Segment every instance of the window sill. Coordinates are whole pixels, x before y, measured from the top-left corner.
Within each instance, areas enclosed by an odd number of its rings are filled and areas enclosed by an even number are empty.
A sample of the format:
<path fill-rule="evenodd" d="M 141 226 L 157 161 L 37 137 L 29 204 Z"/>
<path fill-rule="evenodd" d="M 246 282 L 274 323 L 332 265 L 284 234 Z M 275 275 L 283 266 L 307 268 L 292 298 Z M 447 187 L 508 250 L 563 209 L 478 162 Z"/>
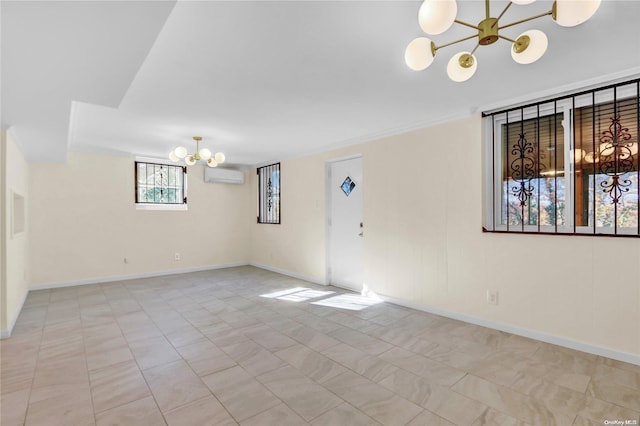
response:
<path fill-rule="evenodd" d="M 544 235 L 573 236 L 600 237 L 632 238 L 640 238 L 637 228 L 630 228 L 618 231 L 618 233 L 614 233 L 613 230 L 599 230 L 594 233 L 593 230 L 582 232 L 581 231 L 575 232 L 570 230 L 555 232 L 548 232 L 542 231 L 538 232 L 534 231 L 504 230 L 499 229 L 493 230 L 483 227 L 482 230 L 483 233 L 508 234 L 515 235 Z"/>
<path fill-rule="evenodd" d="M 187 204 L 136 204 L 135 206 L 136 210 L 149 210 L 154 211 L 152 210 L 161 211 L 187 211 L 188 209 Z"/>

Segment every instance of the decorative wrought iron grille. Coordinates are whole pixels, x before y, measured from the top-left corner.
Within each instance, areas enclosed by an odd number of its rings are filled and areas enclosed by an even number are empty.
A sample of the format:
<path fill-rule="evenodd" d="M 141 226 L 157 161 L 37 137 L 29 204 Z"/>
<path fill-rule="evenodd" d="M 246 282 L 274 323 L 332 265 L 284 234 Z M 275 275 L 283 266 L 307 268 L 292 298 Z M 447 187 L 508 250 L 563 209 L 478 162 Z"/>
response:
<path fill-rule="evenodd" d="M 638 79 L 541 102 L 484 114 L 488 140 L 486 185 L 488 189 L 485 230 L 499 232 L 549 233 L 630 236 L 640 236 L 640 173 L 638 148 L 640 144 L 640 79 Z"/>
<path fill-rule="evenodd" d="M 280 162 L 274 164 L 257 168 L 258 182 L 258 210 L 257 223 L 280 224 Z"/>
<path fill-rule="evenodd" d="M 604 192 L 610 195 L 613 204 L 619 204 L 624 193 L 629 192 L 632 183 L 631 179 L 625 179 L 624 177 L 634 170 L 634 143 L 630 141 L 632 137 L 629 131 L 628 127 L 623 127 L 618 116 L 610 118 L 611 122 L 609 130 L 602 132 L 600 139 L 600 161 L 599 170 L 601 174 L 609 176 L 611 178 L 599 183 Z M 637 145 L 635 149 L 637 152 Z"/>
<path fill-rule="evenodd" d="M 140 162 L 136 161 L 134 166 L 135 172 L 135 202 L 139 204 L 186 204 L 186 167 L 163 164 Z"/>

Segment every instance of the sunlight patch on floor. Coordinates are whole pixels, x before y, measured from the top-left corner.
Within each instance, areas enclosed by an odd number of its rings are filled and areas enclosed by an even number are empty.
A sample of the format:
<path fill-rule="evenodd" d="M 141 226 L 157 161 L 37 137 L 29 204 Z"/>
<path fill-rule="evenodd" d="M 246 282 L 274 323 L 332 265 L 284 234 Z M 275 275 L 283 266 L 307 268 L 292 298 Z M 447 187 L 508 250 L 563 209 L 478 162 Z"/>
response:
<path fill-rule="evenodd" d="M 260 297 L 271 298 L 277 298 L 275 299 L 297 302 L 305 301 L 329 295 L 335 293 L 334 291 L 322 291 L 314 290 L 307 288 L 297 287 L 272 293 L 260 295 Z"/>
<path fill-rule="evenodd" d="M 325 291 L 309 290 L 305 290 L 307 291 L 302 291 L 295 293 L 290 294 L 283 296 L 277 298 L 281 300 L 286 300 L 298 302 L 313 299 L 335 293 L 334 291 Z"/>
<path fill-rule="evenodd" d="M 383 302 L 383 301 L 378 298 L 364 297 L 366 296 L 347 294 L 343 294 L 314 302 L 311 304 L 345 309 L 358 311 Z"/>
<path fill-rule="evenodd" d="M 301 287 L 296 287 L 294 288 L 293 288 L 276 292 L 260 295 L 260 297 L 269 298 L 278 298 L 278 297 L 298 292 L 310 289 Z"/>

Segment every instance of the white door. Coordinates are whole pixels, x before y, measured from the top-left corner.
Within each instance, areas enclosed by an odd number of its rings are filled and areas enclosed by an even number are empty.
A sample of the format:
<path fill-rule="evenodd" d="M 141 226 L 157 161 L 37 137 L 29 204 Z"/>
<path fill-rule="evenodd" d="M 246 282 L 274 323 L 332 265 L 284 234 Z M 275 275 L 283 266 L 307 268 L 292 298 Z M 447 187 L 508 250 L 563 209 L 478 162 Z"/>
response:
<path fill-rule="evenodd" d="M 328 240 L 328 271 L 329 283 L 335 285 L 361 292 L 363 283 L 363 238 L 364 228 L 362 220 L 363 198 L 362 157 L 335 161 L 328 164 L 327 192 L 329 205 L 328 212 Z"/>

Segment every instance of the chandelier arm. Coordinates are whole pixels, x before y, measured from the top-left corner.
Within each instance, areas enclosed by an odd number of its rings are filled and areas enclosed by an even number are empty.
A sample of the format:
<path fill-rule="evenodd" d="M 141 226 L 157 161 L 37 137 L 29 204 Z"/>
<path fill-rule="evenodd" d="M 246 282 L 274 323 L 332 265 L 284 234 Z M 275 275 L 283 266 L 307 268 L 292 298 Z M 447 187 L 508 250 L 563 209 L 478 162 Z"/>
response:
<path fill-rule="evenodd" d="M 473 55 L 480 45 L 480 43 L 478 43 L 470 53 L 470 55 Z"/>
<path fill-rule="evenodd" d="M 507 37 L 500 35 L 498 37 L 505 40 L 510 42 L 512 43 L 516 43 L 516 40 L 511 39 Z"/>
<path fill-rule="evenodd" d="M 486 18 L 489 19 L 490 17 L 490 0 L 485 0 L 485 6 Z"/>
<path fill-rule="evenodd" d="M 470 24 L 466 22 L 459 20 L 455 19 L 454 22 L 455 23 L 472 28 L 476 30 L 480 29 L 479 28 L 478 26 Z"/>
<path fill-rule="evenodd" d="M 475 34 L 470 36 L 445 44 L 444 44 L 440 46 L 436 46 L 435 49 L 436 50 L 456 44 L 470 39 L 477 38 L 478 36 L 479 35 Z"/>
<path fill-rule="evenodd" d="M 496 19 L 497 20 L 493 23 L 492 28 L 496 26 L 502 17 L 510 7 L 513 3 L 510 1 L 507 5 L 499 15 Z"/>
<path fill-rule="evenodd" d="M 498 29 L 500 30 L 523 23 L 540 18 L 545 16 L 552 15 L 552 11 L 550 9 L 550 11 L 528 18 L 511 23 L 503 26 L 499 26 Z"/>

